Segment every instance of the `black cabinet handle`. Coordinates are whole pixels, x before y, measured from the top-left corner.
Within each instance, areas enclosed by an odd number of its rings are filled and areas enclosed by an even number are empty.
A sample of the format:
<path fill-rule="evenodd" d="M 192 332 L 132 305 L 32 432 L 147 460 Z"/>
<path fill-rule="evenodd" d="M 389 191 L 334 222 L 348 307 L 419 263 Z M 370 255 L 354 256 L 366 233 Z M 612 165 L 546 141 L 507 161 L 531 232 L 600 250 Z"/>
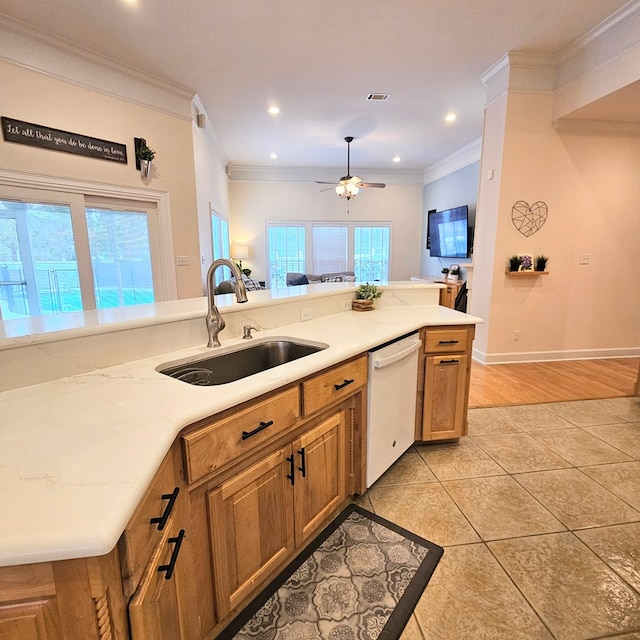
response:
<path fill-rule="evenodd" d="M 453 344 L 457 344 L 460 342 L 457 340 L 440 340 L 438 344 L 442 345 Z"/>
<path fill-rule="evenodd" d="M 175 544 L 168 564 L 159 566 L 157 570 L 160 572 L 165 572 L 165 579 L 167 580 L 171 579 L 185 534 L 185 530 L 181 529 L 177 537 L 168 538 L 168 543 Z"/>
<path fill-rule="evenodd" d="M 354 382 L 354 378 L 349 380 L 345 379 L 343 383 L 339 384 L 334 384 L 334 388 L 336 391 L 341 389 L 345 387 Z"/>
<path fill-rule="evenodd" d="M 169 500 L 161 516 L 159 517 L 155 517 L 150 519 L 150 524 L 158 524 L 157 529 L 161 531 L 163 530 L 174 506 L 176 500 L 179 492 L 179 487 L 175 487 L 171 494 L 163 494 L 162 497 L 163 500 Z"/>
<path fill-rule="evenodd" d="M 302 472 L 301 473 L 303 478 L 306 477 L 306 453 L 304 448 L 303 448 L 298 451 L 298 453 L 301 457 L 301 466 L 297 469 Z"/>
<path fill-rule="evenodd" d="M 438 364 L 440 365 L 445 364 L 456 364 L 460 362 L 458 359 L 452 359 L 448 360 L 441 360 Z"/>
<path fill-rule="evenodd" d="M 293 454 L 289 456 L 285 459 L 290 463 L 290 473 L 285 477 L 290 480 L 292 487 L 295 483 L 295 461 L 294 456 Z"/>
<path fill-rule="evenodd" d="M 242 440 L 245 440 L 274 424 L 274 420 L 271 420 L 267 422 L 260 421 L 259 426 L 255 429 L 249 432 L 243 431 L 241 436 Z"/>

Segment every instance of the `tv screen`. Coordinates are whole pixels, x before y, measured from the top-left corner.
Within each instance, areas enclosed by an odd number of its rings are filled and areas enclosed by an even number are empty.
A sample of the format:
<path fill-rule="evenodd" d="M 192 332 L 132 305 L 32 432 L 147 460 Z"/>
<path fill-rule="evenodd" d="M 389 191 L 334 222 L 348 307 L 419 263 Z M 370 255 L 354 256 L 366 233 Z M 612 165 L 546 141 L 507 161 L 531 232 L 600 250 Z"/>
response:
<path fill-rule="evenodd" d="M 428 211 L 428 244 L 431 257 L 460 258 L 467 258 L 469 246 L 468 215 L 468 205 L 458 207 L 441 211 Z"/>

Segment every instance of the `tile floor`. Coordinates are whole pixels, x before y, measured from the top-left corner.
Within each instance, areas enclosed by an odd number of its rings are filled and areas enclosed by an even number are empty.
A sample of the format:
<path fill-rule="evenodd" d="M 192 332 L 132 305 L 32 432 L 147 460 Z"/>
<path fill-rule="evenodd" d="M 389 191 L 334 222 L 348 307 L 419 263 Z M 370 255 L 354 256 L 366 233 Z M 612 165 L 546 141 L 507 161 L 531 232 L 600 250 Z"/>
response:
<path fill-rule="evenodd" d="M 640 640 L 640 397 L 473 409 L 469 412 L 469 435 L 456 443 L 412 447 L 359 501 L 369 509 L 445 547 L 445 553 L 400 640 L 584 640 L 604 638 L 611 640 Z"/>

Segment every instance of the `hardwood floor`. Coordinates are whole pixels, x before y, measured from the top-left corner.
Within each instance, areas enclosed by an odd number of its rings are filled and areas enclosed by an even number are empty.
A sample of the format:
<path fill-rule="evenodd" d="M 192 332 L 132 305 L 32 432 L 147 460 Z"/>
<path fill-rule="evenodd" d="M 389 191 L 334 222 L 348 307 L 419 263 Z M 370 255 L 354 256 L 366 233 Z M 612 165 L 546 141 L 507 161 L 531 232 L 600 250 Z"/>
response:
<path fill-rule="evenodd" d="M 471 369 L 470 396 L 469 407 L 497 406 L 632 396 L 638 375 L 640 358 L 612 358 L 607 359 L 485 365 L 473 361 Z"/>

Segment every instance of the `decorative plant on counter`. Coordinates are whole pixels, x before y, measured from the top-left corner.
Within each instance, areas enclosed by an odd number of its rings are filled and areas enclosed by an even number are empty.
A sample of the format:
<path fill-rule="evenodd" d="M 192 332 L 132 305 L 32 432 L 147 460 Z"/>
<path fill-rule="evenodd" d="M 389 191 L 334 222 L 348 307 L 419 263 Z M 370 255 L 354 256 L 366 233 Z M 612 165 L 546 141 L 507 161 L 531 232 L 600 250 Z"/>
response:
<path fill-rule="evenodd" d="M 541 254 L 534 257 L 534 270 L 537 271 L 542 272 L 546 271 L 547 265 L 550 259 L 549 257 Z"/>
<path fill-rule="evenodd" d="M 441 270 L 442 275 L 443 273 L 443 278 L 446 279 L 447 279 L 449 272 L 449 268 L 447 267 L 443 267 Z"/>
<path fill-rule="evenodd" d="M 509 265 L 509 270 L 512 272 L 516 272 L 520 269 L 521 261 L 521 256 L 517 255 L 513 255 L 508 258 Z"/>
<path fill-rule="evenodd" d="M 460 271 L 460 267 L 457 265 L 452 265 L 450 269 L 449 275 L 449 279 L 453 281 L 457 281 L 459 279 Z"/>
<path fill-rule="evenodd" d="M 365 311 L 372 310 L 374 307 L 375 299 L 379 298 L 382 294 L 382 291 L 374 284 L 367 283 L 365 284 L 361 284 L 356 290 L 356 300 L 352 300 L 352 310 Z"/>

